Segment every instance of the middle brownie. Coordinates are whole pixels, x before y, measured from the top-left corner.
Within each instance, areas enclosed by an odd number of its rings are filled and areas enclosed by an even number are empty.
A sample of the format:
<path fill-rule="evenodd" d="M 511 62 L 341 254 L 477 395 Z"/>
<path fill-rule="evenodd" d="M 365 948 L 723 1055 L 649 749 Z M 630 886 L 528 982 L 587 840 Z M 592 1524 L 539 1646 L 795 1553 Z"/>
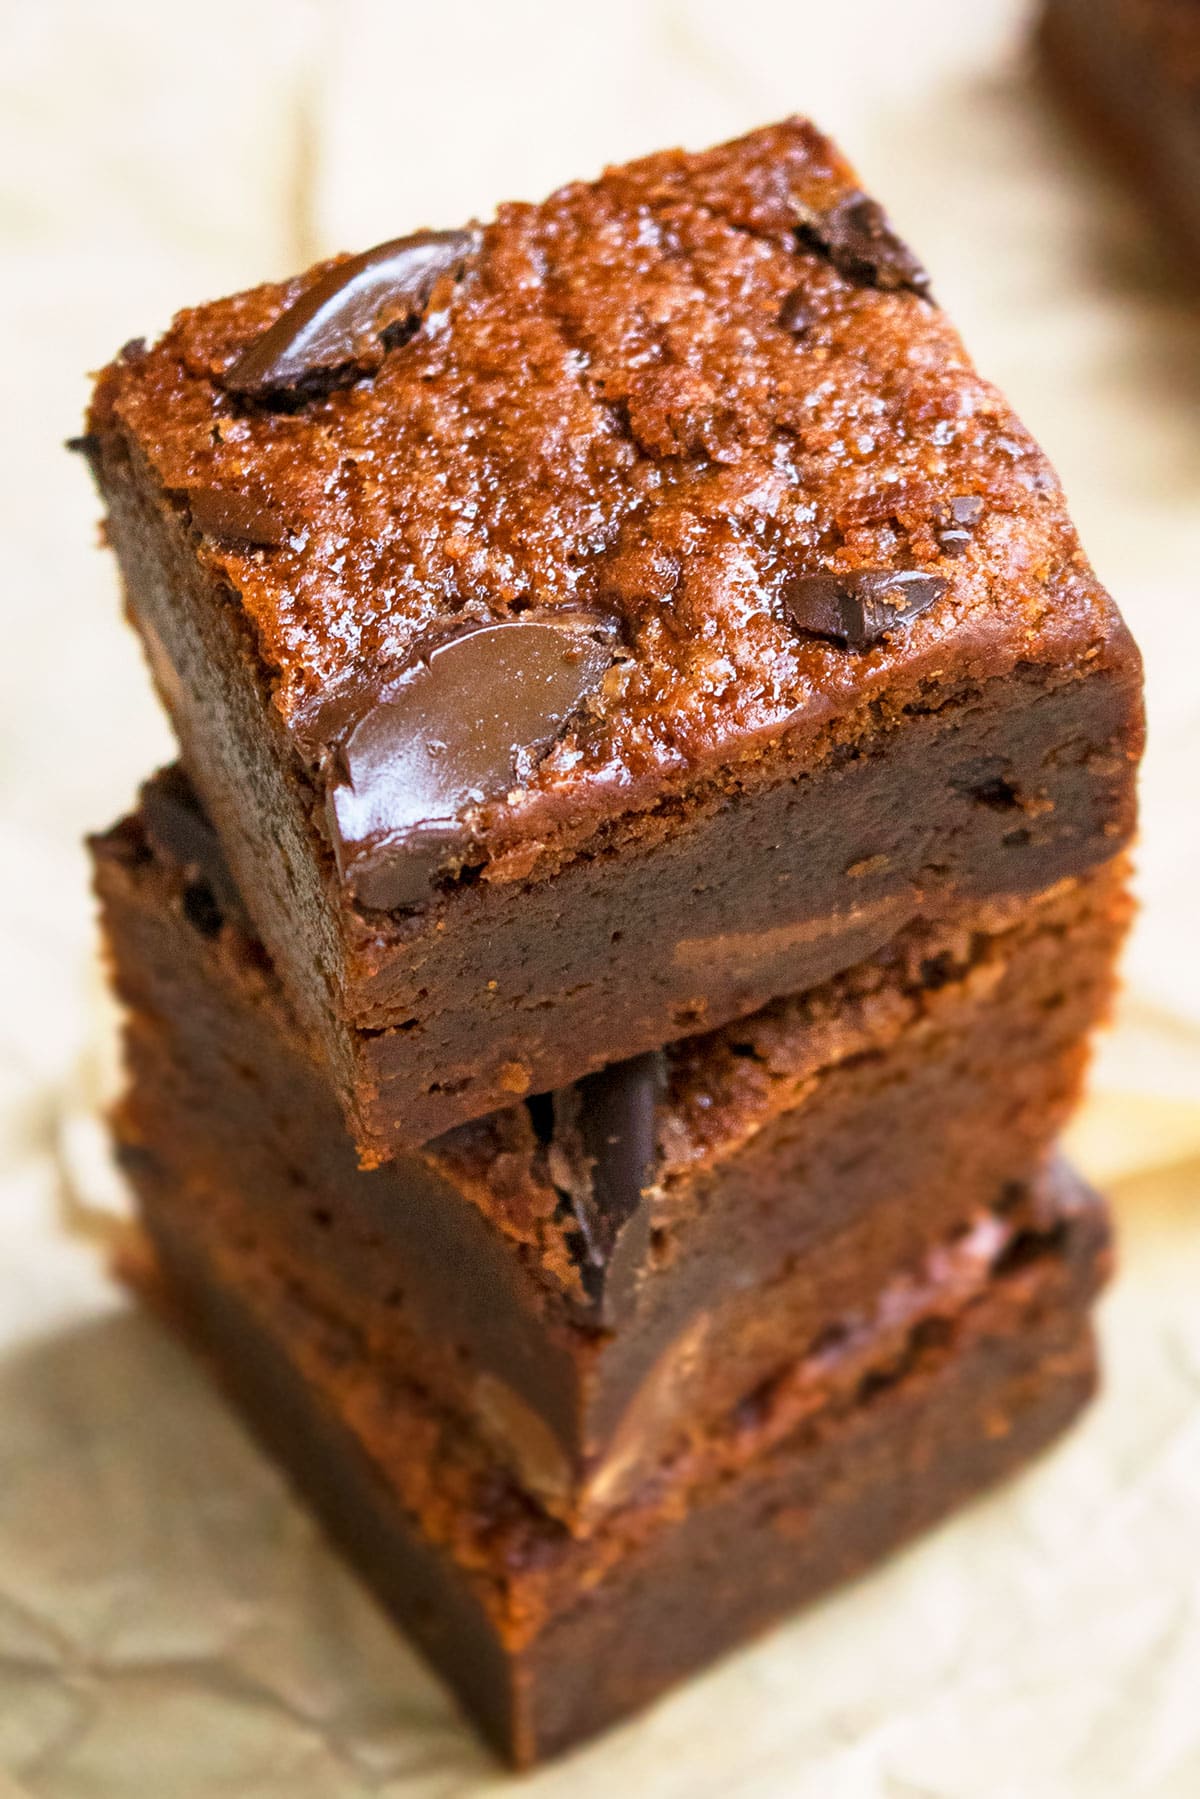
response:
<path fill-rule="evenodd" d="M 1057 885 L 1031 902 L 976 906 L 947 921 L 909 925 L 888 948 L 817 989 L 773 1003 L 751 1017 L 464 1126 L 380 1168 L 363 1171 L 316 1051 L 294 1021 L 264 950 L 251 932 L 213 834 L 181 776 L 170 770 L 147 787 L 140 812 L 93 845 L 115 978 L 129 1012 L 127 1050 L 132 1078 L 119 1123 L 123 1143 L 218 1222 L 223 1240 L 364 1333 L 382 1367 L 391 1363 L 469 1421 L 545 1507 L 583 1532 L 684 1441 L 875 1303 L 880 1290 L 1005 1203 L 1040 1166 L 1079 1089 L 1087 1034 L 1108 1004 L 1113 958 L 1128 917 L 1123 863 Z"/>

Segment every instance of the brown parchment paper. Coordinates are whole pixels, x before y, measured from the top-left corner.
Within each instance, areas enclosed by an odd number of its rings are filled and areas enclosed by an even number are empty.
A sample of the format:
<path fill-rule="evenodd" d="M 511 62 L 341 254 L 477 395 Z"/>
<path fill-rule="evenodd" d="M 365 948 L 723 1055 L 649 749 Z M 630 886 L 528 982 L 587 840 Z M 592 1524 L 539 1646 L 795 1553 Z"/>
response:
<path fill-rule="evenodd" d="M 639 1 L 396 4 L 210 0 L 203 9 L 47 0 L 0 16 L 0 190 L 7 429 L 0 434 L 5 606 L 0 662 L 0 1763 L 0 1790 L 54 1798 L 465 1799 L 487 1793 L 704 1799 L 1195 1799 L 1200 1792 L 1200 963 L 1196 943 L 1200 737 L 1195 629 L 1200 541 L 1200 314 L 1166 277 L 1140 209 L 1087 156 L 1041 95 L 1021 51 L 1024 7 L 1004 0 L 854 0 L 844 5 Z M 1144 788 L 1143 915 L 1128 961 L 1128 991 L 1071 1148 L 1114 1199 L 1122 1272 L 1101 1313 L 1108 1375 L 1105 1397 L 1059 1452 L 876 1575 L 774 1634 L 571 1761 L 516 1783 L 493 1766 L 186 1359 L 106 1278 L 95 1219 L 122 1213 L 98 1115 L 112 1080 L 112 1023 L 95 970 L 80 832 L 108 821 L 169 743 L 118 610 L 113 569 L 91 549 L 95 503 L 58 444 L 76 426 L 85 369 L 186 301 L 423 223 L 443 224 L 672 139 L 699 144 L 793 109 L 811 111 L 842 138 L 935 271 L 938 294 L 1061 466 L 1088 546 L 1146 648 L 1153 734 Z"/>

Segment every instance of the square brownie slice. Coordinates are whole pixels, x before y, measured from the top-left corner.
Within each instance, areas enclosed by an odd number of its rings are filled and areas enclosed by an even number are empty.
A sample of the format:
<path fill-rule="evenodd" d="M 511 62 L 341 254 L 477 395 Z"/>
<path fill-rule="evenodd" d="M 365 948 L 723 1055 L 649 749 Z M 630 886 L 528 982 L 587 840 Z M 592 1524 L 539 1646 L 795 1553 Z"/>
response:
<path fill-rule="evenodd" d="M 364 1337 L 379 1368 L 430 1390 L 548 1510 L 581 1536 L 736 1406 L 757 1410 L 802 1346 L 832 1347 L 889 1282 L 897 1294 L 936 1251 L 948 1283 L 1002 1233 L 1025 1229 L 1020 1194 L 1045 1163 L 1079 1089 L 1090 1029 L 1106 1009 L 1129 907 L 1121 861 L 1021 902 L 986 902 L 955 920 L 912 924 L 884 951 L 807 993 L 778 1000 L 746 1019 L 461 1127 L 372 1171 L 360 1169 L 330 1088 L 238 903 L 216 841 L 173 770 L 149 783 L 139 812 L 92 845 L 113 981 L 126 1006 L 127 1088 L 116 1124 L 132 1178 L 164 1187 L 253 1282 L 274 1271 L 345 1331 Z"/>
<path fill-rule="evenodd" d="M 376 1162 L 466 1120 L 739 1015 L 853 965 L 906 926 L 975 899 L 1031 892 L 1111 858 L 1130 836 L 1141 726 L 1139 657 L 1082 554 L 1053 471 L 1004 402 L 975 372 L 919 265 L 830 143 L 795 119 L 700 155 L 669 151 L 499 213 L 491 225 L 416 236 L 181 315 L 156 346 L 131 345 L 99 379 L 87 440 L 134 618 L 195 783 L 226 845 L 235 877 L 304 1026 L 320 1044 L 364 1161 Z"/>
<path fill-rule="evenodd" d="M 674 1683 L 870 1565 L 1022 1465 L 1057 1437 L 1093 1394 L 1097 1372 L 1089 1309 L 1110 1262 L 1105 1207 L 1061 1167 L 1043 1179 L 1034 1206 L 1041 1228 L 1001 1236 L 964 1284 L 935 1256 L 901 1298 L 885 1287 L 848 1338 L 816 1355 L 799 1353 L 761 1405 L 737 1410 L 584 1541 L 536 1509 L 420 1387 L 387 1375 L 362 1339 L 337 1328 L 283 1277 L 247 1278 L 246 1262 L 214 1236 L 204 1212 L 144 1167 L 136 1179 L 142 1217 L 158 1255 L 159 1297 L 175 1312 L 264 1443 L 291 1476 L 374 1593 L 408 1631 L 498 1750 L 520 1767 L 562 1752 L 642 1707 Z"/>

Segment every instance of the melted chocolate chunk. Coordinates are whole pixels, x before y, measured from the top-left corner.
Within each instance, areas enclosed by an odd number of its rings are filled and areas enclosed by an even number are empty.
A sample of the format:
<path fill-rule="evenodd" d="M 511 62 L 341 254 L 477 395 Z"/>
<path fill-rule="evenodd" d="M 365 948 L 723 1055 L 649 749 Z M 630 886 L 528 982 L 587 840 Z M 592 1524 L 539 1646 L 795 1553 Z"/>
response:
<path fill-rule="evenodd" d="M 143 788 L 140 798 L 140 814 L 148 840 L 167 862 L 182 865 L 190 880 L 183 897 L 185 911 L 198 928 L 211 932 L 211 916 L 207 925 L 196 915 L 203 902 L 196 896 L 202 891 L 210 897 L 212 912 L 244 923 L 245 915 L 240 896 L 229 871 L 218 836 L 185 775 L 177 765 L 162 771 Z M 193 887 L 198 891 L 189 900 Z"/>
<path fill-rule="evenodd" d="M 227 389 L 257 399 L 299 388 L 315 376 L 334 374 L 350 366 L 366 372 L 379 365 L 387 349 L 386 335 L 419 319 L 440 276 L 458 273 L 476 241 L 468 231 L 424 232 L 384 243 L 343 262 L 319 278 L 268 329 L 242 352 L 222 378 Z"/>
<path fill-rule="evenodd" d="M 881 204 L 861 192 L 848 194 L 827 213 L 809 215 L 796 227 L 799 239 L 826 256 L 838 272 L 857 283 L 883 289 L 906 289 L 924 297 L 929 297 L 930 277 L 914 253 L 894 231 Z"/>
<path fill-rule="evenodd" d="M 958 556 L 964 554 L 969 545 L 973 531 L 983 517 L 985 506 L 983 497 L 975 495 L 955 496 L 941 509 L 935 522 L 939 545 L 945 555 Z"/>
<path fill-rule="evenodd" d="M 892 630 L 925 612 L 946 590 L 948 583 L 943 577 L 907 570 L 861 570 L 807 575 L 794 578 L 785 589 L 782 597 L 795 625 L 804 632 L 832 640 L 854 651 L 868 650 Z"/>
<path fill-rule="evenodd" d="M 467 849 L 471 834 L 462 816 L 531 775 L 537 759 L 599 685 L 615 654 L 615 625 L 597 615 L 564 613 L 522 616 L 475 627 L 442 641 L 354 707 L 345 722 L 332 713 L 338 775 L 327 796 L 327 814 L 339 871 L 350 891 L 366 906 L 387 910 L 421 903 L 450 853 Z"/>
<path fill-rule="evenodd" d="M 181 903 L 184 913 L 192 927 L 205 937 L 216 937 L 224 927 L 224 914 L 211 887 L 202 880 L 188 881 L 183 890 Z"/>
<path fill-rule="evenodd" d="M 568 1170 L 567 1197 L 579 1225 L 582 1245 L 581 1271 L 585 1290 L 606 1318 L 626 1299 L 643 1264 L 650 1238 L 650 1212 L 643 1195 L 653 1176 L 657 1152 L 657 1109 L 666 1081 L 666 1061 L 661 1051 L 654 1051 L 610 1066 L 554 1095 L 555 1141 L 561 1152 L 556 1164 L 559 1175 Z"/>
<path fill-rule="evenodd" d="M 290 532 L 287 522 L 278 511 L 267 503 L 248 494 L 229 489 L 191 489 L 186 496 L 192 522 L 202 533 L 258 547 L 278 547 L 288 540 Z"/>
<path fill-rule="evenodd" d="M 814 323 L 817 317 L 805 287 L 801 284 L 790 291 L 783 299 L 777 317 L 778 326 L 795 335 L 801 335 Z"/>

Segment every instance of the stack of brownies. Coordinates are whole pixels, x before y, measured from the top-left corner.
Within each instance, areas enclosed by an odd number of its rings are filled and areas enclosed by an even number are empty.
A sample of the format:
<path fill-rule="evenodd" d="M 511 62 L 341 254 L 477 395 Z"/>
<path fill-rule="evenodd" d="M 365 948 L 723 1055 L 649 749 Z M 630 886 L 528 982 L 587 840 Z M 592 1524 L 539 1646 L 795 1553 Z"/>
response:
<path fill-rule="evenodd" d="M 235 1397 L 377 1590 L 503 1750 L 521 1764 L 564 1749 L 931 1523 L 1053 1439 L 1094 1387 L 1089 1309 L 1108 1262 L 1104 1209 L 1054 1157 L 1122 941 L 1141 713 L 1138 653 L 1082 554 L 1051 468 L 1000 397 L 974 371 L 916 259 L 823 136 L 793 120 L 704 154 L 662 153 L 462 231 L 425 232 L 181 315 L 155 347 L 132 343 L 100 378 L 87 438 L 126 592 L 183 757 L 93 849 L 114 980 L 127 1011 L 128 1082 L 116 1134 L 168 1297 Z"/>

